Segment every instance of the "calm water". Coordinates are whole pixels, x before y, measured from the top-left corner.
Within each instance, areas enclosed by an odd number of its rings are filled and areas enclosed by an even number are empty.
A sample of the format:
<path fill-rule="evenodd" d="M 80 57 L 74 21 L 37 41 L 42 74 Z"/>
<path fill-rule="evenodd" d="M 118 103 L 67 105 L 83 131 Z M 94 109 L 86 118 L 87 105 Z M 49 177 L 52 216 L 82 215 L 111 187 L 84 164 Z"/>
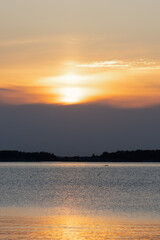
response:
<path fill-rule="evenodd" d="M 50 164 L 2 164 L 0 166 L 0 239 L 45 239 L 66 240 L 71 239 L 75 240 L 124 239 L 160 239 L 160 164 L 112 164 L 108 163 L 92 164 L 66 164 L 62 163 Z"/>

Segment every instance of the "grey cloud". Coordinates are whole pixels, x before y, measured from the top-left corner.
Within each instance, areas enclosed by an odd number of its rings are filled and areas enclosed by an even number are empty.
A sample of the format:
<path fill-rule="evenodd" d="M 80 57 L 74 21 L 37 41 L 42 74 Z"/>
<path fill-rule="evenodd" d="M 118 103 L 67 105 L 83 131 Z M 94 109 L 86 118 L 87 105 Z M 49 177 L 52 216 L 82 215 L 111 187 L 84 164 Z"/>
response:
<path fill-rule="evenodd" d="M 57 155 L 89 155 L 93 153 L 98 154 L 106 151 L 142 149 L 154 149 L 159 148 L 160 138 L 160 130 L 159 126 L 160 118 L 160 106 L 140 109 L 126 109 L 114 108 L 100 104 L 88 104 L 84 105 L 61 106 L 57 105 L 35 105 L 9 106 L 1 105 L 0 108 L 0 149 L 14 149 L 28 151 L 48 151 L 53 152 Z"/>
<path fill-rule="evenodd" d="M 5 92 L 13 92 L 18 91 L 16 89 L 8 88 L 0 88 L 0 91 Z"/>

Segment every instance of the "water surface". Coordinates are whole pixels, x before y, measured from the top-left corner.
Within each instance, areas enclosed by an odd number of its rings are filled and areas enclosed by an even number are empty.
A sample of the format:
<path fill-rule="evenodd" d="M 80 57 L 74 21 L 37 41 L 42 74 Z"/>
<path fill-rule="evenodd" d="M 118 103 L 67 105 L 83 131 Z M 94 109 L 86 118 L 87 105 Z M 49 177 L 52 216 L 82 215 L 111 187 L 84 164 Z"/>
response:
<path fill-rule="evenodd" d="M 159 185 L 160 179 L 160 164 L 150 163 L 143 164 L 111 163 L 88 163 L 83 164 L 79 163 L 66 163 L 40 164 L 0 163 L 0 233 L 1 239 L 54 239 L 61 240 L 74 239 L 78 240 L 85 239 L 93 240 L 104 239 L 160 239 L 160 189 Z"/>

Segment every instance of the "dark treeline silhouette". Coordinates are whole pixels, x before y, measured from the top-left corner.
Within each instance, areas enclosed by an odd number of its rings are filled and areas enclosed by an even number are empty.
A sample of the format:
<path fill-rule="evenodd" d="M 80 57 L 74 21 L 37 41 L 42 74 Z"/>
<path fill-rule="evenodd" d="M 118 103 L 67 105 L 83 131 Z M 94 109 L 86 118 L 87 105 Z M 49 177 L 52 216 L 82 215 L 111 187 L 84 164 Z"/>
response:
<path fill-rule="evenodd" d="M 115 161 L 120 162 L 118 161 L 131 162 L 143 162 L 147 161 L 158 162 L 160 161 L 160 150 L 137 150 L 135 151 L 119 151 L 111 153 L 105 152 L 99 157 L 102 159 L 108 159 L 110 161 Z"/>
<path fill-rule="evenodd" d="M 4 151 L 0 151 L 0 162 L 5 162 L 3 161 L 10 162 L 33 162 L 50 161 L 54 161 L 58 158 L 53 154 L 45 152 L 34 152 L 32 153 L 28 152 L 12 151 L 8 151 L 2 150 Z"/>
<path fill-rule="evenodd" d="M 160 150 L 146 150 L 126 151 L 120 151 L 109 153 L 110 152 L 105 152 L 102 154 L 98 156 L 94 154 L 92 156 L 82 157 L 78 156 L 70 157 L 60 157 L 56 156 L 52 153 L 44 152 L 29 152 L 11 151 L 3 150 L 1 151 L 0 152 L 0 162 L 53 162 L 57 161 L 74 162 L 160 162 Z"/>

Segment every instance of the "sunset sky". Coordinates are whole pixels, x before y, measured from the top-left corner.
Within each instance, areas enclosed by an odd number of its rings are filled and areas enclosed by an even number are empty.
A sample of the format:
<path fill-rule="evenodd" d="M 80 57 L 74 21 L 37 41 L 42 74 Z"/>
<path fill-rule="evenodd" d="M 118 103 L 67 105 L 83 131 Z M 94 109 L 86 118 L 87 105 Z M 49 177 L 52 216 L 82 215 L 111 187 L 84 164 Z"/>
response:
<path fill-rule="evenodd" d="M 74 109 L 70 116 L 72 122 L 73 112 L 83 109 L 81 119 L 87 121 L 84 112 L 88 115 L 91 108 L 95 108 L 94 115 L 99 111 L 106 111 L 105 119 L 109 108 L 119 112 L 119 115 L 108 123 L 110 127 L 116 119 L 120 119 L 124 111 L 137 111 L 141 114 L 147 108 L 158 108 L 160 101 L 160 10 L 160 0 L 136 0 L 132 1 L 126 0 L 44 0 L 0 0 L 0 93 L 1 123 L 0 128 L 7 129 L 6 140 L 2 139 L 0 148 L 31 150 L 43 150 L 52 151 L 54 145 L 59 144 L 54 150 L 59 154 L 73 154 L 71 147 L 74 137 L 69 140 L 70 148 L 67 143 L 58 132 L 55 139 L 50 137 L 45 146 L 36 139 L 36 148 L 30 135 L 21 146 L 16 134 L 12 134 L 5 120 L 13 117 L 17 120 L 16 110 L 11 113 L 8 108 L 25 110 L 28 105 L 32 110 L 35 106 L 43 106 L 43 113 L 45 106 L 51 108 L 46 117 L 48 119 L 50 114 L 54 115 L 55 108 L 62 112 L 64 120 L 68 114 L 67 109 Z M 128 136 L 122 146 L 119 141 L 116 146 L 112 143 L 108 150 L 115 150 L 119 148 L 154 148 L 158 147 L 159 139 L 154 142 L 143 145 L 143 141 L 139 144 L 134 145 L 139 138 L 138 130 L 134 142 L 127 146 Z M 108 146 L 98 147 L 107 139 L 103 138 L 89 146 L 94 148 L 96 153 Z M 84 129 L 77 121 L 75 125 L 68 123 L 70 133 Z M 91 153 L 82 147 L 76 149 L 77 154 Z M 71 150 L 60 151 L 61 139 L 63 143 L 61 147 Z M 29 124 L 31 129 L 34 124 L 30 118 Z M 126 135 L 130 126 L 123 130 Z M 99 126 L 101 121 L 97 120 L 95 126 Z M 135 124 L 135 128 L 140 122 L 140 118 Z M 104 136 L 108 133 L 104 126 Z M 7 140 L 11 135 L 14 141 Z M 25 132 L 24 118 L 22 124 Z M 53 119 L 52 127 L 56 129 Z M 83 137 L 88 134 L 85 130 Z M 41 118 L 37 124 L 41 125 Z M 77 145 L 82 142 L 77 140 Z M 86 107 L 90 110 L 86 113 Z M 153 135 L 147 135 L 152 139 Z M 41 132 L 40 138 L 44 137 Z M 62 130 L 59 124 L 58 129 Z M 7 110 L 9 115 L 5 114 Z M 120 130 L 121 126 L 116 128 Z"/>

